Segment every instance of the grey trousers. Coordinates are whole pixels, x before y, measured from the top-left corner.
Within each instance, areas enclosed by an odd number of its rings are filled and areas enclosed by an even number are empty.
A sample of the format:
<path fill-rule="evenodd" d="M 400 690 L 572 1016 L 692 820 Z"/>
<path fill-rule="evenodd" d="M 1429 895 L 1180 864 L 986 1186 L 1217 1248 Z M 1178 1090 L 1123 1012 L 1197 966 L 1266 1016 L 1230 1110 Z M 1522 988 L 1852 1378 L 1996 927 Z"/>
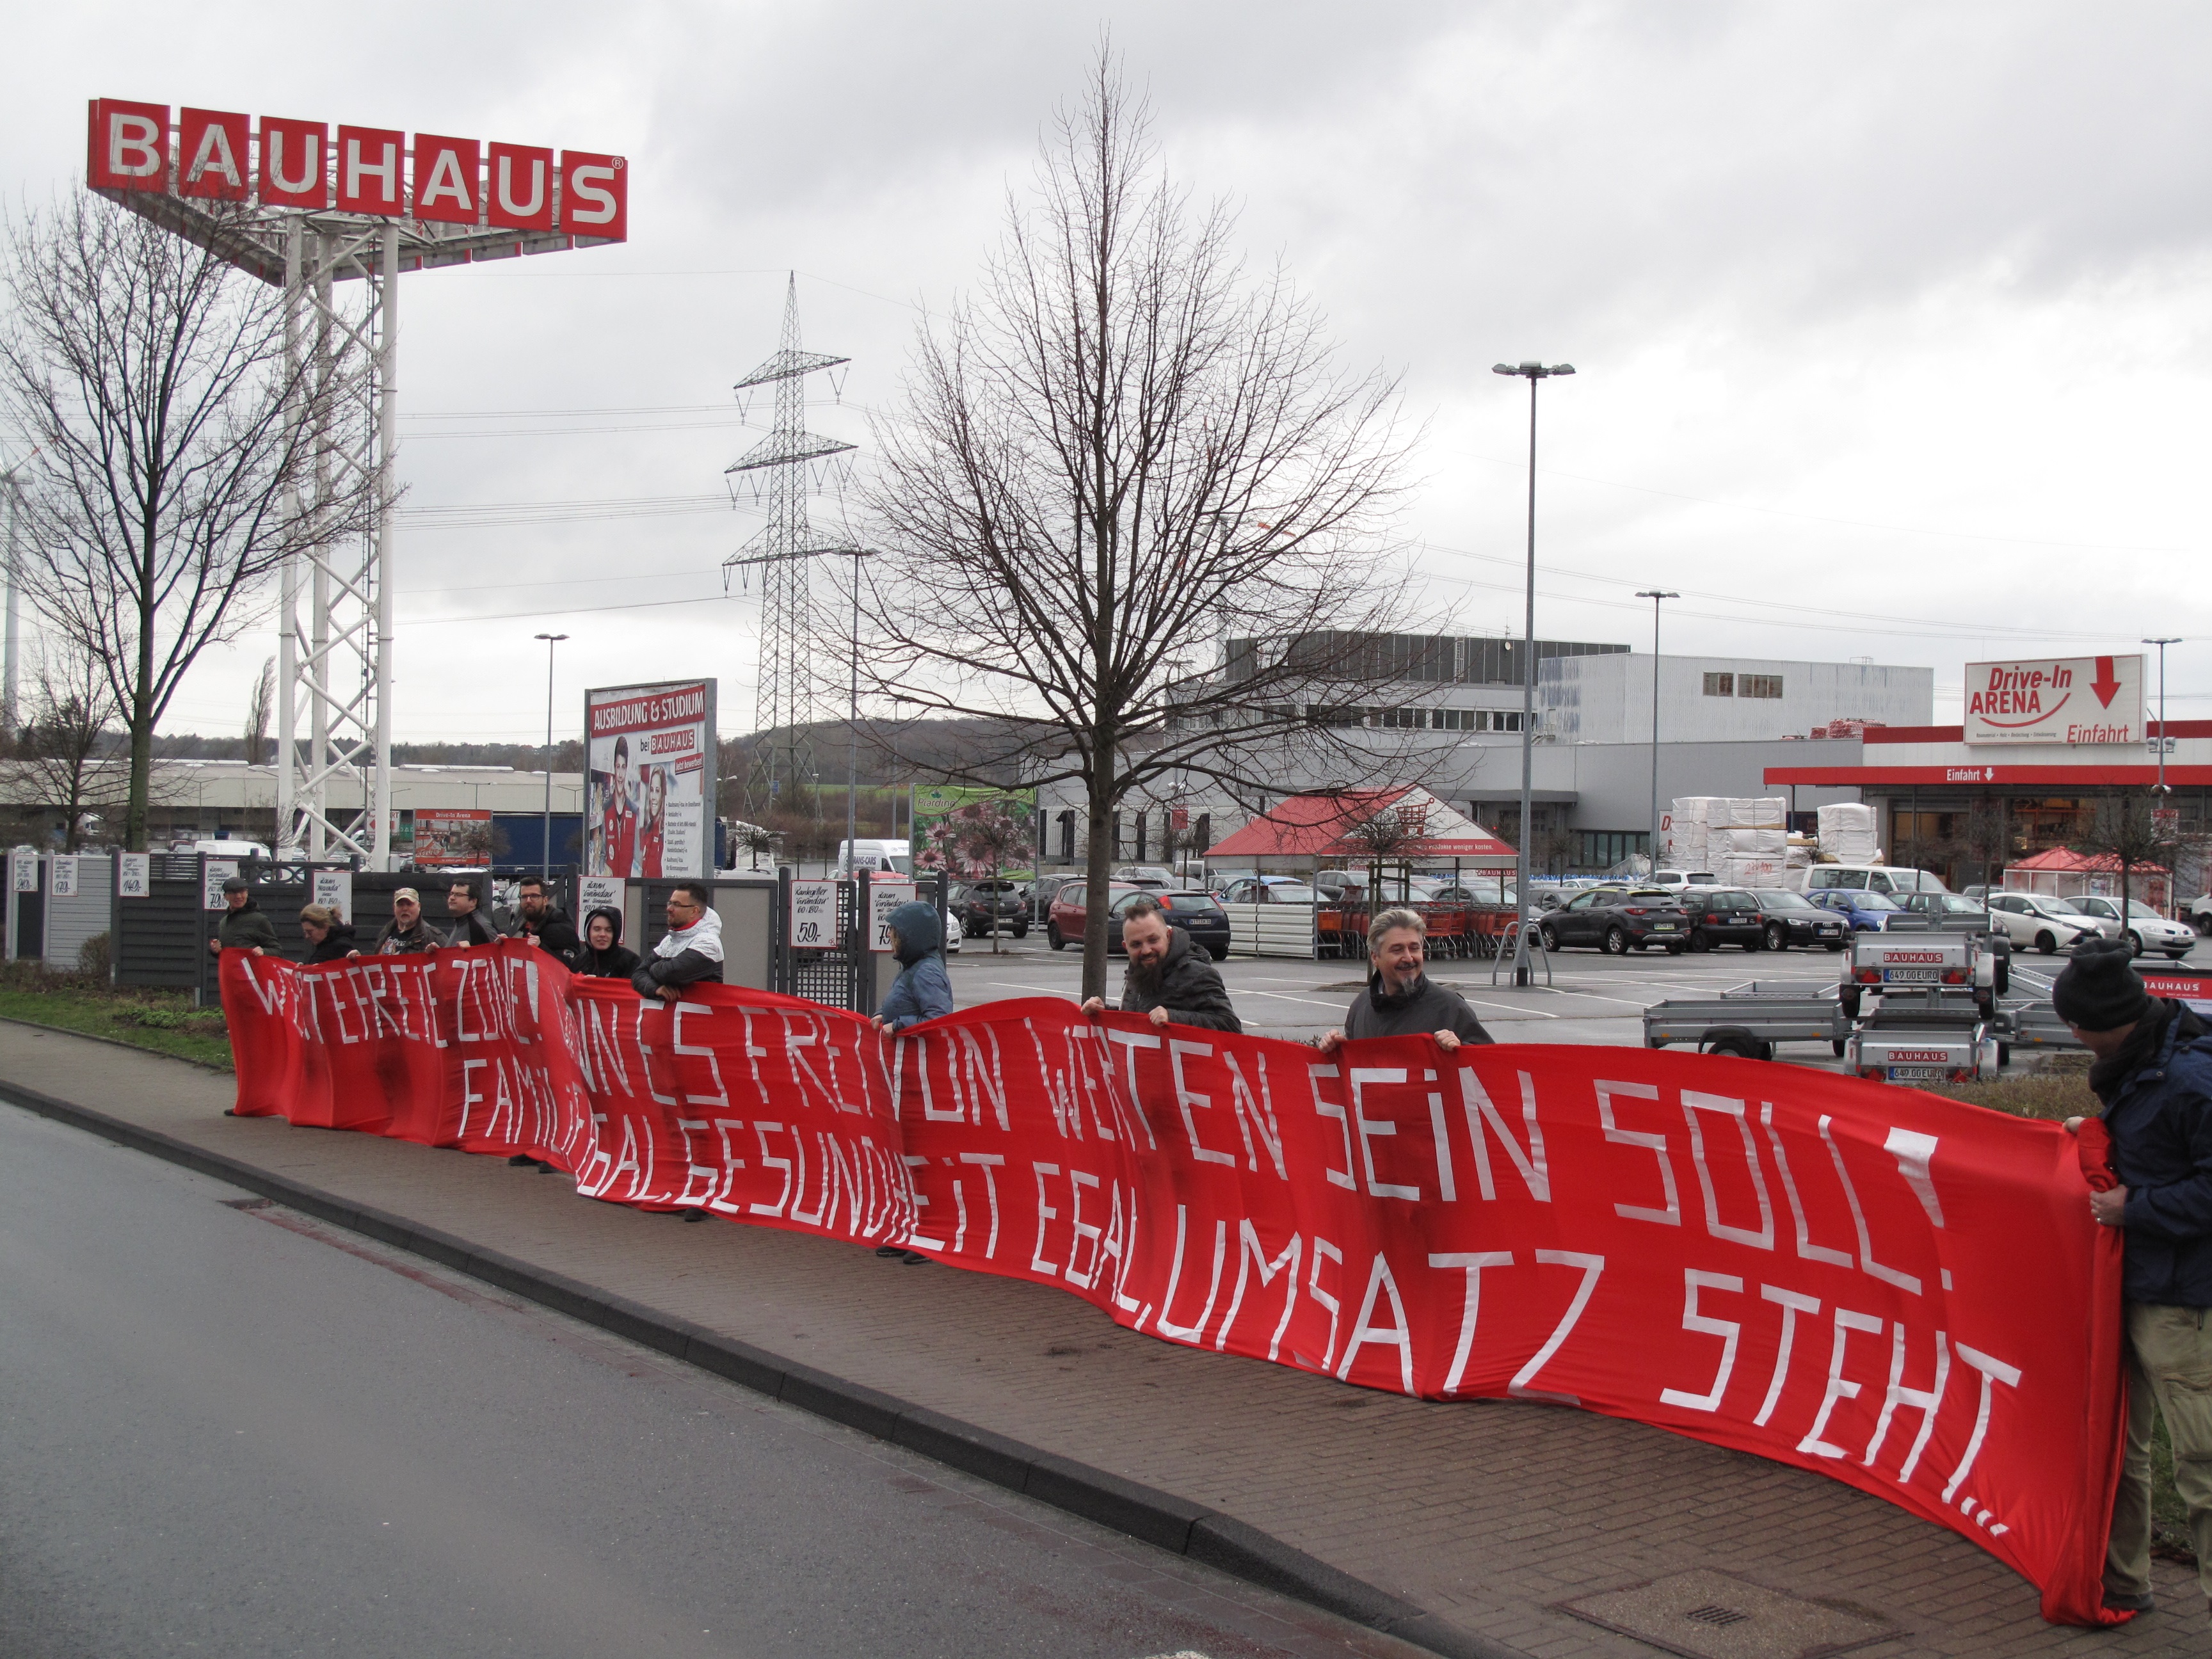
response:
<path fill-rule="evenodd" d="M 2115 1500 L 2103 1586 L 2110 1595 L 2133 1595 L 2148 1593 L 2151 1527 L 2151 1457 L 2154 1409 L 2165 1420 L 2173 1450 L 2177 1490 L 2187 1507 L 2190 1534 L 2198 1559 L 2200 1586 L 2212 1597 L 2212 1329 L 2205 1310 L 2130 1302 L 2125 1310 L 2128 1360 L 2128 1421 L 2124 1467 Z"/>

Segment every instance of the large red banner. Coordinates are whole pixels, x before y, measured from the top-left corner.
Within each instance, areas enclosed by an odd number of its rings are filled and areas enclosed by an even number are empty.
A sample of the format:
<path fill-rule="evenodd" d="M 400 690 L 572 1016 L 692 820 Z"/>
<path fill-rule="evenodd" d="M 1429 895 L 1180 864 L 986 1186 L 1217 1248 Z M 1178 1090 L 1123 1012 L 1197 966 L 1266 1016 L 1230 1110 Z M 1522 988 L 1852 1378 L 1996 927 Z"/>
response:
<path fill-rule="evenodd" d="M 1787 1066 L 1629 1048 L 1524 1045 L 1442 1051 L 1426 1036 L 1352 1043 L 1327 1059 L 1296 1044 L 1079 1012 L 1059 999 L 1004 1001 L 885 1037 L 856 1016 L 763 992 L 695 986 L 678 1004 L 643 1003 L 624 982 L 573 977 L 526 944 L 301 968 L 226 951 L 222 981 L 239 1074 L 238 1112 L 555 1162 L 591 1197 L 913 1248 L 953 1264 L 1064 1286 L 1131 1329 L 1424 1398 L 1545 1400 L 1643 1421 L 1842 1479 L 1968 1536 L 2039 1585 L 2047 1620 L 2095 1624 L 2121 1432 L 2119 1236 L 2092 1223 L 2075 1141 L 2062 1130 L 1916 1092 Z"/>

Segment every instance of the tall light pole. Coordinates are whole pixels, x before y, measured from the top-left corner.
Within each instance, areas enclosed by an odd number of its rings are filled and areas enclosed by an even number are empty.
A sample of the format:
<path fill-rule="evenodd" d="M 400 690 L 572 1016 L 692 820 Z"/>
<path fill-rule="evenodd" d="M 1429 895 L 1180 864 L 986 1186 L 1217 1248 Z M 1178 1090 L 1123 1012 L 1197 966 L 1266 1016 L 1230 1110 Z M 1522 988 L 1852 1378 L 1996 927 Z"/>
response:
<path fill-rule="evenodd" d="M 1660 706 L 1660 617 L 1662 601 L 1681 596 L 1678 592 L 1642 589 L 1635 597 L 1651 599 L 1654 604 L 1654 653 L 1651 756 L 1651 801 L 1650 830 L 1648 854 L 1650 874 L 1656 879 L 1660 848 L 1659 766 Z"/>
<path fill-rule="evenodd" d="M 0 476 L 0 484 L 8 491 L 8 516 L 5 550 L 5 581 L 4 643 L 0 645 L 0 727 L 11 742 L 18 729 L 18 655 L 21 571 L 19 549 L 22 490 L 16 476 L 40 451 L 34 447 L 25 458 Z"/>
<path fill-rule="evenodd" d="M 541 878 L 550 882 L 550 801 L 553 766 L 554 659 L 556 646 L 568 637 L 566 634 L 541 633 L 533 637 L 548 643 L 548 687 L 546 740 L 546 763 L 543 835 L 541 847 Z"/>
<path fill-rule="evenodd" d="M 1516 869 L 1516 913 L 1512 982 L 1520 988 L 1528 985 L 1530 975 L 1526 939 L 1528 914 L 1528 884 L 1532 871 L 1534 683 L 1536 672 L 1534 623 L 1536 447 L 1537 432 L 1537 385 L 1542 379 L 1574 374 L 1572 364 L 1545 365 L 1533 361 L 1514 365 L 1495 364 L 1494 374 L 1528 379 L 1530 390 L 1526 601 L 1523 659 L 1520 665 L 1524 684 L 1524 707 L 1522 732 L 1522 783 Z"/>
<path fill-rule="evenodd" d="M 2183 642 L 2179 636 L 2160 638 L 2145 638 L 2141 642 L 2157 647 L 2159 655 L 2159 701 L 2160 732 L 2156 792 L 2163 806 L 2167 793 L 2165 779 L 2166 751 L 2171 740 L 2167 731 L 2166 697 L 2166 647 L 2171 644 Z"/>

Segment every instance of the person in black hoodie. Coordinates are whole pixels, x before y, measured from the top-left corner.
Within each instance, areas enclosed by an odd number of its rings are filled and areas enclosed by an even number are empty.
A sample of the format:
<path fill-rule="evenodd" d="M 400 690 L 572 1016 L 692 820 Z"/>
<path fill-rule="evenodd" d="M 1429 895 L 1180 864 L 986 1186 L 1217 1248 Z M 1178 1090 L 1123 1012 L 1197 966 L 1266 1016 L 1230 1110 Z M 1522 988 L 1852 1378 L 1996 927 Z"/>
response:
<path fill-rule="evenodd" d="M 629 980 L 635 970 L 639 959 L 636 953 L 620 945 L 623 918 L 618 909 L 611 906 L 595 908 L 586 915 L 583 939 L 565 958 L 572 971 L 580 975 Z"/>
<path fill-rule="evenodd" d="M 1433 1035 L 1439 1048 L 1449 1053 L 1464 1043 L 1487 1044 L 1494 1041 L 1462 995 L 1427 980 L 1425 972 L 1425 924 L 1419 912 L 1396 907 L 1377 914 L 1370 927 L 1369 954 L 1375 969 L 1366 990 L 1354 999 L 1343 1030 L 1326 1032 L 1315 1043 L 1326 1054 L 1345 1040 L 1418 1034 Z"/>
<path fill-rule="evenodd" d="M 301 931 L 310 949 L 303 962 L 307 966 L 345 958 L 356 949 L 355 930 L 340 918 L 334 909 L 318 904 L 309 904 L 300 914 Z"/>

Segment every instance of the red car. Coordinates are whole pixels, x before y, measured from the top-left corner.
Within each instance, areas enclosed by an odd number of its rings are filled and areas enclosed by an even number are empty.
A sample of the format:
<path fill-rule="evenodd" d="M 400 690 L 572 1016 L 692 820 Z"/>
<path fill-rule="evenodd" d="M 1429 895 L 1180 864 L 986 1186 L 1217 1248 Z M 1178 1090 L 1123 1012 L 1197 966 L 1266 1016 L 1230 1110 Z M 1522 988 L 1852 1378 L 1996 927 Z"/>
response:
<path fill-rule="evenodd" d="M 1065 949 L 1070 942 L 1081 944 L 1086 919 L 1085 880 L 1077 879 L 1064 884 L 1052 899 L 1047 914 L 1046 934 L 1048 944 L 1054 951 Z M 1147 890 L 1128 883 L 1109 882 L 1109 902 Z M 1118 939 L 1109 937 L 1109 951 L 1120 944 Z"/>

